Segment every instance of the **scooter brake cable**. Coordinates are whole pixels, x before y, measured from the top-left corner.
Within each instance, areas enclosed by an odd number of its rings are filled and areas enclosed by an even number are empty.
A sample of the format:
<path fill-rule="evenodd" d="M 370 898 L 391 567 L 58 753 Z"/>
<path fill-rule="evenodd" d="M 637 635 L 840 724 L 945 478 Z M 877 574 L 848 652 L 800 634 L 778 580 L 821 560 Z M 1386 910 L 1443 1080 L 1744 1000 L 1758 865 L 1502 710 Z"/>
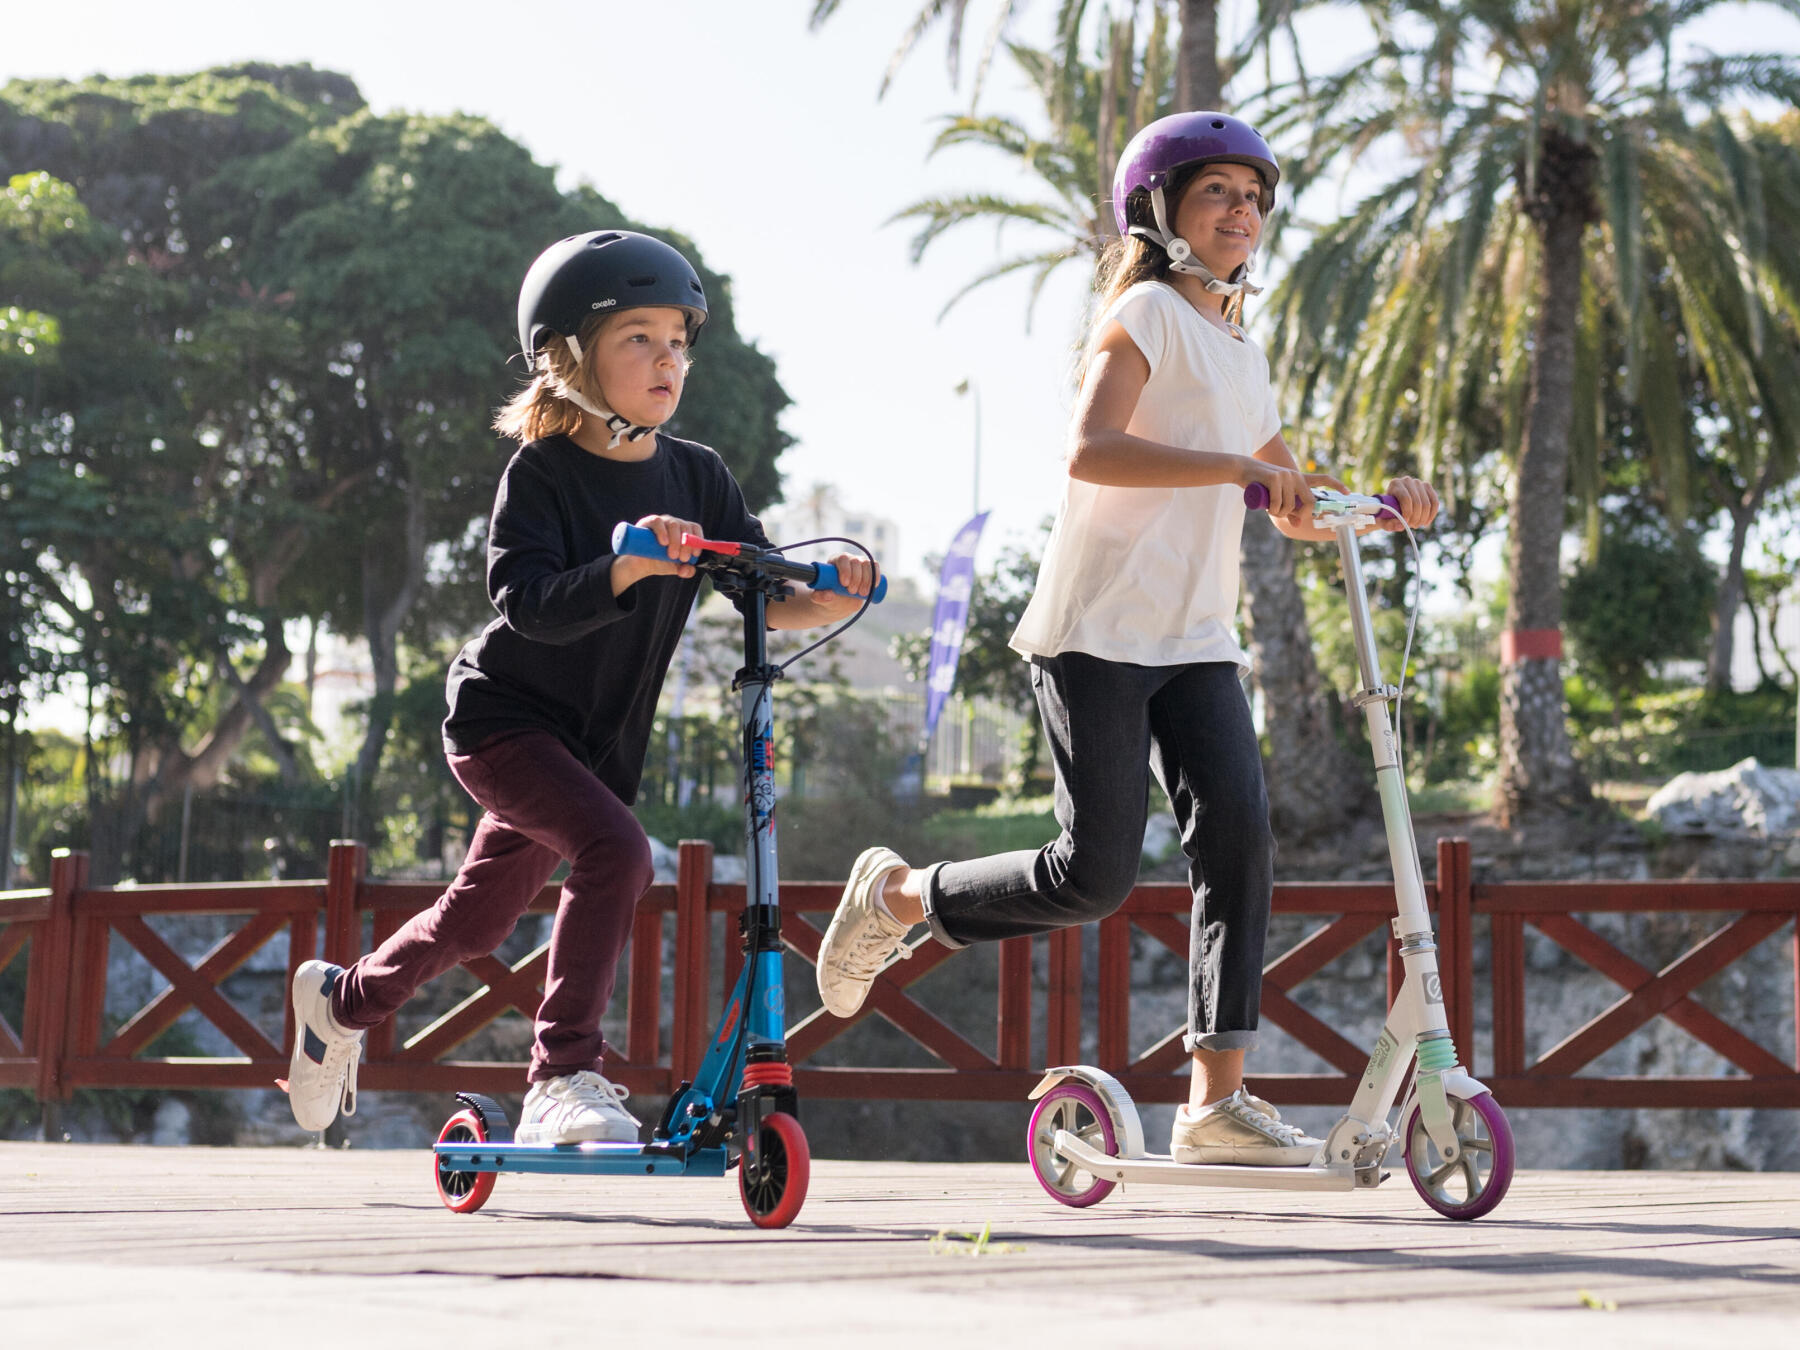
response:
<path fill-rule="evenodd" d="M 789 667 L 814 651 L 832 641 L 860 620 L 866 612 L 873 600 L 873 590 L 870 595 L 864 596 L 857 612 L 841 625 L 779 665 L 778 669 L 784 673 Z M 872 566 L 877 566 L 876 561 L 867 548 L 859 541 L 839 536 L 825 536 L 776 546 L 771 550 L 780 554 L 792 549 L 833 542 L 848 544 L 868 559 Z"/>
<path fill-rule="evenodd" d="M 1406 679 L 1418 616 L 1423 597 L 1423 579 L 1422 559 L 1417 539 L 1411 527 L 1399 511 L 1383 502 L 1378 514 L 1391 516 L 1400 521 L 1410 544 L 1414 560 L 1413 602 L 1410 606 L 1406 643 L 1397 679 L 1394 709 L 1394 727 L 1396 760 L 1404 781 L 1404 772 L 1401 711 Z"/>

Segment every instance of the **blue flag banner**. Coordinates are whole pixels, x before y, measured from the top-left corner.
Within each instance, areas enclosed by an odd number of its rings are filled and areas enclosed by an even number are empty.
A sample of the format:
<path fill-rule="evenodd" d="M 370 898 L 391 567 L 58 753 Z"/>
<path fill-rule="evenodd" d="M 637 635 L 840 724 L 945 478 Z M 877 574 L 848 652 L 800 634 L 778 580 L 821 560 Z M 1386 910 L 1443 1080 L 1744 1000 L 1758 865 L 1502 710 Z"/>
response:
<path fill-rule="evenodd" d="M 932 638 L 927 675 L 927 701 L 921 746 L 927 745 L 954 684 L 974 585 L 976 550 L 989 513 L 983 512 L 970 519 L 956 534 L 941 568 L 938 595 L 933 615 Z"/>

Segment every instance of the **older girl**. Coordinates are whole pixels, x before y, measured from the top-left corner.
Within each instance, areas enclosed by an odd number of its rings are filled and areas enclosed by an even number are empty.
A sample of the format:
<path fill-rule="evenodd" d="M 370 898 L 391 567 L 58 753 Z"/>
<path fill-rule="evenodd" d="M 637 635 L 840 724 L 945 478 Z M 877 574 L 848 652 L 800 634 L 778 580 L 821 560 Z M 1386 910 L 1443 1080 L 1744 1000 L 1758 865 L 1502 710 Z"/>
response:
<path fill-rule="evenodd" d="M 1011 644 L 1028 659 L 1054 765 L 1058 838 L 1041 849 L 914 869 L 885 847 L 859 857 L 823 944 L 817 979 L 826 1008 L 843 1017 L 856 1012 L 878 972 L 922 921 L 936 940 L 956 948 L 1095 921 L 1117 909 L 1136 882 L 1151 770 L 1175 809 L 1193 890 L 1187 1045 L 1193 1065 L 1189 1102 L 1178 1111 L 1170 1151 L 1182 1163 L 1305 1164 L 1319 1145 L 1243 1089 L 1244 1054 L 1255 1044 L 1274 851 L 1257 737 L 1239 678 L 1250 661 L 1234 638 L 1244 486 L 1266 486 L 1276 527 L 1299 540 L 1330 537 L 1311 522 L 1310 486 L 1336 480 L 1302 473 L 1282 436 L 1265 356 L 1239 325 L 1249 270 L 1280 175 L 1273 153 L 1253 127 L 1221 113 L 1199 112 L 1167 116 L 1141 130 L 1120 160 L 1113 202 L 1121 237 L 1102 262 L 1097 303 L 1066 460 L 1065 492 L 1032 599 Z M 1403 477 L 1388 484 L 1410 526 L 1425 526 L 1439 507 L 1430 485 Z"/>

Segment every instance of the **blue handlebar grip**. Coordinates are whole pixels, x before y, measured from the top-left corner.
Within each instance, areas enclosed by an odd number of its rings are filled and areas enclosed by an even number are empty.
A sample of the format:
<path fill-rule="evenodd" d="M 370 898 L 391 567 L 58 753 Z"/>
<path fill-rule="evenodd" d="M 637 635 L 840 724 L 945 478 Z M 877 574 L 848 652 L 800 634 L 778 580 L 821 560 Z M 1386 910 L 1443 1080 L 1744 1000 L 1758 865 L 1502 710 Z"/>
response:
<path fill-rule="evenodd" d="M 668 554 L 651 530 L 625 522 L 620 522 L 615 528 L 612 537 L 612 545 L 615 555 L 640 557 L 669 562 Z"/>
<path fill-rule="evenodd" d="M 842 585 L 836 567 L 830 563 L 820 563 L 815 565 L 818 573 L 817 579 L 811 588 L 831 591 L 860 599 Z M 877 604 L 882 602 L 887 592 L 887 579 L 885 575 L 878 578 L 872 593 L 868 598 L 870 603 Z"/>

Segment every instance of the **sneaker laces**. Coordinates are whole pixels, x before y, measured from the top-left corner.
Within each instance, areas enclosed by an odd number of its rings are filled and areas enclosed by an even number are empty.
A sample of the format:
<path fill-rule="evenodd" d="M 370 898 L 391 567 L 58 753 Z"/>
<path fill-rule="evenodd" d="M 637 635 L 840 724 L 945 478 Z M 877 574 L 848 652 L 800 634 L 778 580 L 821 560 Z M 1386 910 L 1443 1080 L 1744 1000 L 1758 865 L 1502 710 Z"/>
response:
<path fill-rule="evenodd" d="M 1222 1109 L 1241 1122 L 1275 1138 L 1285 1145 L 1295 1145 L 1305 1137 L 1302 1129 L 1261 1108 L 1255 1099 L 1240 1090 L 1239 1094 L 1217 1104 L 1215 1109 Z"/>
<path fill-rule="evenodd" d="M 611 1082 L 595 1071 L 585 1069 L 567 1077 L 567 1089 L 559 1095 L 572 1102 L 578 1102 L 604 1111 L 609 1108 L 628 1114 L 622 1104 L 630 1094 L 629 1088 Z"/>
<path fill-rule="evenodd" d="M 914 951 L 905 941 L 905 930 L 896 935 L 885 932 L 872 915 L 870 922 L 853 940 L 841 960 L 843 972 L 854 979 L 871 980 L 884 966 L 889 958 L 897 951 L 901 959 L 910 959 Z"/>

